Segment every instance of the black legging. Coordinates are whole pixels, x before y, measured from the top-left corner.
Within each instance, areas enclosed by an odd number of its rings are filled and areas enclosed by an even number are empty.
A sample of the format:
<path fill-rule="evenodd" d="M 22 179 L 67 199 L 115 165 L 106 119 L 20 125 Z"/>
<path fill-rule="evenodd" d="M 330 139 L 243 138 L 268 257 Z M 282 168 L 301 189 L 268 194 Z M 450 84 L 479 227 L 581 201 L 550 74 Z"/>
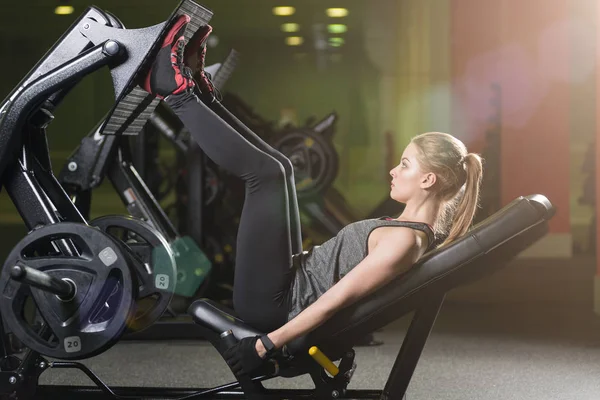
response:
<path fill-rule="evenodd" d="M 292 255 L 301 251 L 300 228 L 292 165 L 288 159 L 264 142 L 217 102 L 210 105 L 237 128 L 233 128 L 193 94 L 185 93 L 168 97 L 166 102 L 185 125 L 192 137 L 212 161 L 243 180 L 245 184 L 245 199 L 238 229 L 233 299 L 235 311 L 246 322 L 265 333 L 278 328 L 287 322 L 289 303 L 288 291 L 291 277 Z"/>

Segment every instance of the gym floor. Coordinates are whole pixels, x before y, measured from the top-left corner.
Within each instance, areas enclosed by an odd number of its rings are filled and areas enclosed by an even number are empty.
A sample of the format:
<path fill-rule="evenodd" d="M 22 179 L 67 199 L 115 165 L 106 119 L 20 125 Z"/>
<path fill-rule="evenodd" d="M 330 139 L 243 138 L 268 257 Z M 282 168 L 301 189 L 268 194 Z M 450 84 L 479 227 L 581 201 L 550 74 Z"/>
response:
<path fill-rule="evenodd" d="M 408 400 L 482 400 L 597 400 L 600 396 L 600 318 L 592 312 L 592 281 L 595 265 L 593 257 L 561 261 L 517 260 L 493 276 L 449 294 L 423 353 L 408 390 Z M 176 387 L 210 387 L 232 381 L 233 377 L 219 355 L 206 341 L 173 342 L 121 342 L 105 353 L 84 362 L 109 385 L 127 386 L 134 385 Z M 357 369 L 349 389 L 381 389 L 394 362 L 410 320 L 409 315 L 375 333 L 375 338 L 384 341 L 382 346 L 357 348 Z M 40 384 L 92 385 L 82 372 L 65 370 L 48 370 L 41 377 Z M 265 387 L 298 388 L 312 387 L 308 376 L 292 379 L 277 379 L 266 382 Z"/>

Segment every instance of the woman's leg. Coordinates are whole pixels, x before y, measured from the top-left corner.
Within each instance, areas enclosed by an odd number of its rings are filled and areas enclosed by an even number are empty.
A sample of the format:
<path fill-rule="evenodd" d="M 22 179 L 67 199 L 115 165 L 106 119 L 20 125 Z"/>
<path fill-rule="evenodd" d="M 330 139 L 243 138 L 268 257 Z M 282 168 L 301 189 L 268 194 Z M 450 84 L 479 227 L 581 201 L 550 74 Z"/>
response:
<path fill-rule="evenodd" d="M 208 104 L 210 108 L 230 125 L 238 131 L 242 136 L 259 149 L 277 159 L 282 165 L 285 170 L 286 182 L 289 203 L 288 206 L 289 212 L 290 230 L 292 254 L 297 254 L 302 252 L 302 242 L 301 227 L 297 197 L 292 163 L 288 158 L 265 142 L 219 102 L 215 100 Z"/>
<path fill-rule="evenodd" d="M 236 262 L 234 284 L 234 306 L 241 317 L 254 327 L 265 332 L 271 331 L 286 323 L 289 306 L 287 294 L 291 276 L 291 246 L 288 205 L 285 170 L 279 161 L 250 143 L 204 104 L 191 92 L 194 86 L 190 70 L 183 63 L 185 40 L 183 33 L 190 20 L 189 16 L 181 15 L 169 30 L 148 74 L 141 84 L 148 92 L 164 99 L 182 121 L 192 136 L 208 157 L 225 169 L 244 180 L 246 189 L 244 205 L 238 231 Z"/>
<path fill-rule="evenodd" d="M 280 162 L 285 170 L 286 182 L 289 204 L 288 208 L 290 213 L 289 217 L 292 253 L 296 254 L 302 252 L 302 240 L 300 219 L 294 178 L 293 167 L 288 158 L 270 146 L 246 126 L 217 100 L 216 92 L 210 79 L 204 71 L 206 52 L 206 42 L 212 30 L 211 26 L 207 25 L 198 29 L 189 42 L 185 50 L 186 63 L 194 68 L 199 91 L 199 97 L 218 115 L 241 134 L 247 140 L 259 149 L 272 156 Z"/>
<path fill-rule="evenodd" d="M 193 93 L 186 92 L 167 97 L 166 102 L 183 122 L 193 138 L 209 158 L 226 170 L 244 180 L 246 189 L 244 205 L 238 230 L 234 284 L 234 308 L 241 318 L 257 329 L 267 332 L 277 328 L 286 322 L 289 307 L 287 293 L 291 276 L 291 259 L 292 255 L 287 191 L 285 170 L 281 163 L 249 142 L 198 99 Z"/>

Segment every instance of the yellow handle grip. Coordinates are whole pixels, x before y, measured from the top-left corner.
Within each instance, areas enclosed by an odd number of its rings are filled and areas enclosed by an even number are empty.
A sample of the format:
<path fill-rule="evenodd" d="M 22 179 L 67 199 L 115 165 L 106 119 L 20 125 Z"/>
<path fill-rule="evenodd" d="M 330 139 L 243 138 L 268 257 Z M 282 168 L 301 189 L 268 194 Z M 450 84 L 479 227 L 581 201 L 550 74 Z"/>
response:
<path fill-rule="evenodd" d="M 339 372 L 338 368 L 332 361 L 328 359 L 326 355 L 321 352 L 315 345 L 309 349 L 309 355 L 320 365 L 328 372 L 335 377 Z"/>

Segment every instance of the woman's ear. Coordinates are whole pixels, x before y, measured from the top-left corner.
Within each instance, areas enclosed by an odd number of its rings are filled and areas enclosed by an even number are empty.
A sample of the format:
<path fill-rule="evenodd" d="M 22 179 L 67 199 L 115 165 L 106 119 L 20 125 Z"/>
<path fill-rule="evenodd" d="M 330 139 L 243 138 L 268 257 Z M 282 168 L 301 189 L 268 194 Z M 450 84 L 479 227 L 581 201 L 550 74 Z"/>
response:
<path fill-rule="evenodd" d="M 432 187 L 436 182 L 437 177 L 434 173 L 430 172 L 423 175 L 421 182 L 421 188 L 426 189 L 428 189 Z"/>

